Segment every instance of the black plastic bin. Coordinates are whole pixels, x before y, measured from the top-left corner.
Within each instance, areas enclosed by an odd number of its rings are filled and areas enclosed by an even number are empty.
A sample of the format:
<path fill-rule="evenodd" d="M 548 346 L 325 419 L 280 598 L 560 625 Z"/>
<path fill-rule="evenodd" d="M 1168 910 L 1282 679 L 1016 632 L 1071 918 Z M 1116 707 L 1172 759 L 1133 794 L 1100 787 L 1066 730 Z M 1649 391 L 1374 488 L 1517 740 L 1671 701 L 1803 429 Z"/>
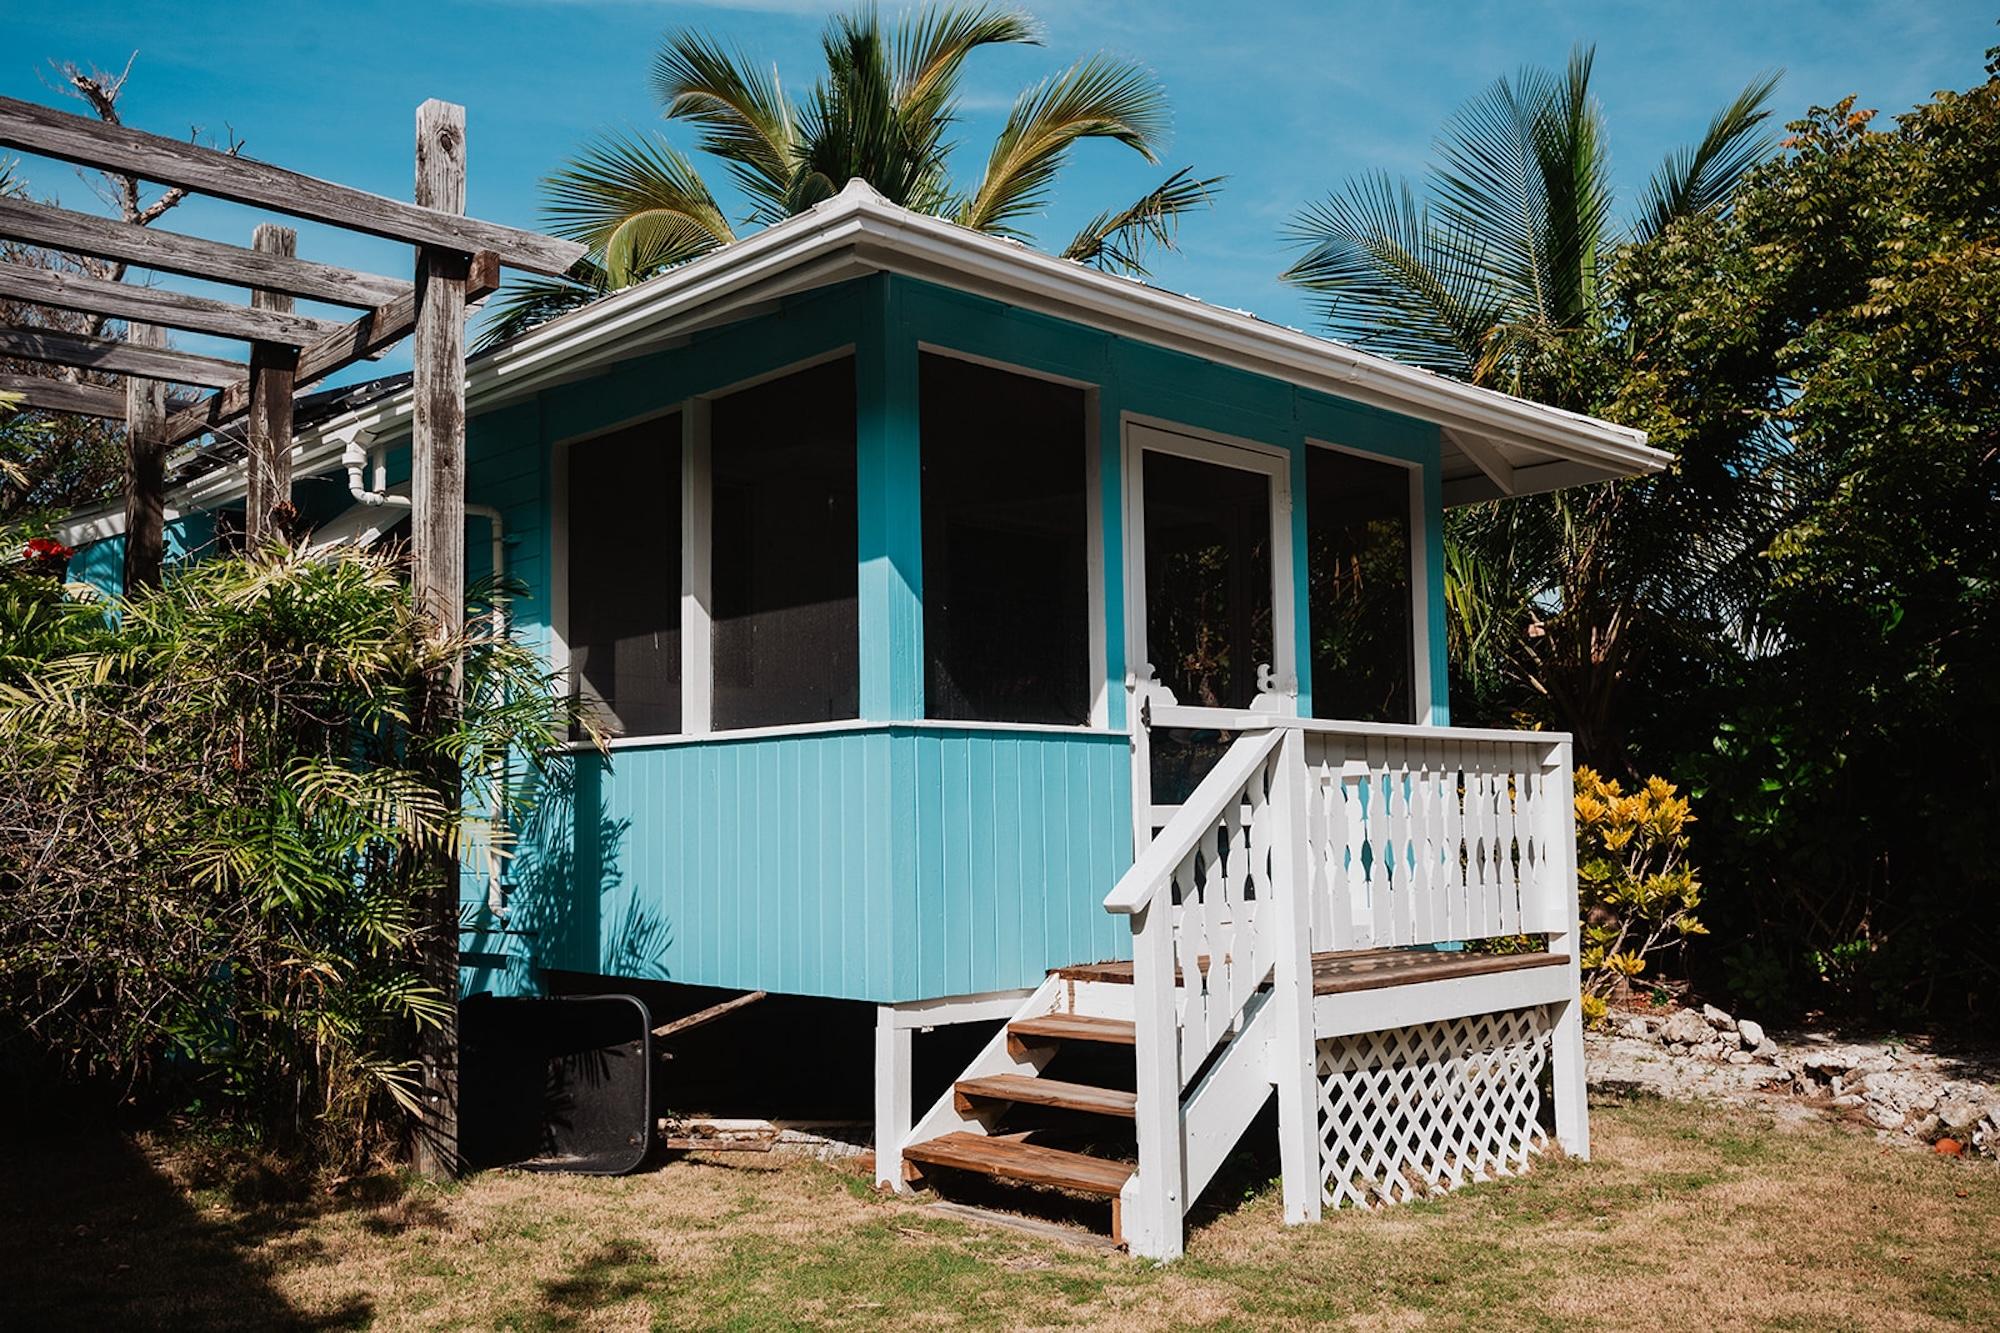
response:
<path fill-rule="evenodd" d="M 625 1174 L 641 1166 L 652 1140 L 652 1061 L 650 1012 L 637 997 L 616 994 L 543 998 L 470 997 L 460 1003 L 460 1149 L 468 1167 L 511 1166 L 530 1170 L 599 1175 Z"/>

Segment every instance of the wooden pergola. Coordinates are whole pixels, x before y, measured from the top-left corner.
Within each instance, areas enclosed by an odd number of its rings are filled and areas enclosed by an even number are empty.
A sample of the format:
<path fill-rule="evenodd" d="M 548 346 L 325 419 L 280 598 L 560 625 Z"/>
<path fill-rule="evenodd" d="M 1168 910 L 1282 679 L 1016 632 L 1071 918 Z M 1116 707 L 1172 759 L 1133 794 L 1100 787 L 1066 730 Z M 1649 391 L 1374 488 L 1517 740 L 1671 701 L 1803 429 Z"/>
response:
<path fill-rule="evenodd" d="M 411 278 L 384 277 L 300 258 L 292 228 L 260 223 L 248 248 L 12 198 L 0 198 L 0 239 L 249 289 L 243 304 L 15 263 L 0 264 L 0 298 L 126 322 L 123 341 L 31 327 L 0 327 L 0 358 L 87 369 L 121 377 L 118 387 L 0 374 L 0 390 L 21 395 L 27 408 L 125 421 L 129 455 L 125 520 L 127 584 L 156 580 L 164 523 L 165 464 L 169 449 L 247 419 L 245 535 L 254 545 L 277 529 L 290 504 L 293 404 L 298 390 L 412 336 L 412 584 L 418 605 L 448 634 L 464 623 L 464 324 L 467 304 L 498 288 L 502 268 L 561 275 L 585 252 L 582 245 L 465 216 L 465 115 L 462 107 L 432 99 L 416 110 L 415 201 L 395 200 L 240 156 L 8 98 L 0 98 L 0 146 L 415 246 Z M 448 1027 L 423 1039 L 426 1112 L 418 1137 L 419 1164 L 435 1175 L 457 1170 L 456 1034 Z M 435 943 L 426 959 L 426 975 L 453 1001 L 457 995 L 457 866 L 439 862 L 431 914 Z M 243 363 L 168 349 L 163 330 L 172 328 L 247 343 Z M 301 297 L 361 312 L 346 322 L 298 312 Z M 456 709 L 456 671 L 434 683 L 435 709 Z M 167 385 L 193 386 L 210 392 L 169 412 Z"/>

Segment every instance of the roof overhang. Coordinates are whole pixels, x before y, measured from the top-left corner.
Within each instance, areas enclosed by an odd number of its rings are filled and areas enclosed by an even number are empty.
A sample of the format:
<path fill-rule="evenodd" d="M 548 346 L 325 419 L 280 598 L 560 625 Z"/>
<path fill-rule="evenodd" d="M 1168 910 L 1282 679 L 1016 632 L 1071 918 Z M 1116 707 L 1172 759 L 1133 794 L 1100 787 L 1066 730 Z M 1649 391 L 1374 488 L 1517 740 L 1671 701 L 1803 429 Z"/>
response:
<path fill-rule="evenodd" d="M 616 361 L 674 346 L 697 332 L 753 316 L 783 298 L 875 272 L 906 275 L 1432 423 L 1442 437 L 1444 500 L 1449 505 L 1641 474 L 1665 468 L 1671 457 L 1647 445 L 1644 432 L 1456 381 L 1241 312 L 1217 307 L 891 205 L 859 181 L 816 208 L 545 324 L 474 358 L 467 366 L 467 413 L 484 411 L 601 370 Z M 295 475 L 333 469 L 350 440 L 390 443 L 408 433 L 412 398 L 407 388 L 299 431 L 295 445 Z M 171 493 L 169 511 L 199 511 L 241 498 L 246 486 L 240 463 L 195 478 Z M 122 530 L 122 512 L 109 508 L 72 517 L 64 533 L 89 540 Z"/>

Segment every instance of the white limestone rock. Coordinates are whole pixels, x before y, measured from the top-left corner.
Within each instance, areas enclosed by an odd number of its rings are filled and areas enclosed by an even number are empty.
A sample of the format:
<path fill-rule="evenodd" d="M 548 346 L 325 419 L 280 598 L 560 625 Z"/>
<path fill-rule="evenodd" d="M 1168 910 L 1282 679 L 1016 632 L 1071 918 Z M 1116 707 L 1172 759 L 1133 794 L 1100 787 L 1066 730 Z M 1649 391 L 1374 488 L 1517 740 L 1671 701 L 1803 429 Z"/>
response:
<path fill-rule="evenodd" d="M 1741 1046 L 1746 1050 L 1755 1051 L 1765 1043 L 1766 1039 L 1762 1026 L 1753 1020 L 1739 1019 L 1736 1024 L 1736 1030 Z"/>
<path fill-rule="evenodd" d="M 1668 1017 L 1661 1026 L 1659 1035 L 1661 1039 L 1669 1044 L 1694 1046 L 1708 1041 L 1712 1030 L 1700 1015 L 1690 1010 L 1678 1010 Z"/>
<path fill-rule="evenodd" d="M 1702 1016 L 1712 1028 L 1720 1032 L 1733 1033 L 1738 1030 L 1738 1023 L 1732 1016 L 1718 1007 L 1711 1004 L 1704 1004 L 1701 1012 Z"/>

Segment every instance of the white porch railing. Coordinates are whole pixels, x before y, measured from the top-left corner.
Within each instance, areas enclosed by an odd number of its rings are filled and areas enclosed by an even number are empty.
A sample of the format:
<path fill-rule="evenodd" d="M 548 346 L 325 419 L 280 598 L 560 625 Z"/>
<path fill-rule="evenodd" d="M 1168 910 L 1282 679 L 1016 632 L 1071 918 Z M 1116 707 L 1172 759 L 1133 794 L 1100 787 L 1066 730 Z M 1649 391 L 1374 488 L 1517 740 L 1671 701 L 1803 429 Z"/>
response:
<path fill-rule="evenodd" d="M 1220 728 L 1241 734 L 1184 803 L 1171 810 L 1104 904 L 1131 919 L 1138 1093 L 1138 1170 L 1127 1189 L 1124 1224 L 1134 1252 L 1169 1258 L 1181 1250 L 1182 1215 L 1205 1181 L 1187 1176 L 1191 1137 L 1217 1127 L 1190 1127 L 1186 1110 L 1203 1099 L 1196 1080 L 1247 1067 L 1232 1055 L 1211 1061 L 1218 1049 L 1254 1024 L 1272 1052 L 1255 1075 L 1278 1089 L 1286 1221 L 1307 1221 L 1320 1213 L 1318 1102 L 1314 1055 L 1312 953 L 1536 933 L 1576 963 L 1570 748 L 1567 736 L 1338 722 L 1168 706 L 1151 708 L 1150 726 Z M 1559 1090 L 1559 1135 L 1566 1144 L 1585 1136 L 1561 1117 L 1581 1115 L 1581 1019 L 1572 1003 L 1558 1035 Z M 1135 782 L 1142 812 L 1150 810 L 1144 773 Z"/>

